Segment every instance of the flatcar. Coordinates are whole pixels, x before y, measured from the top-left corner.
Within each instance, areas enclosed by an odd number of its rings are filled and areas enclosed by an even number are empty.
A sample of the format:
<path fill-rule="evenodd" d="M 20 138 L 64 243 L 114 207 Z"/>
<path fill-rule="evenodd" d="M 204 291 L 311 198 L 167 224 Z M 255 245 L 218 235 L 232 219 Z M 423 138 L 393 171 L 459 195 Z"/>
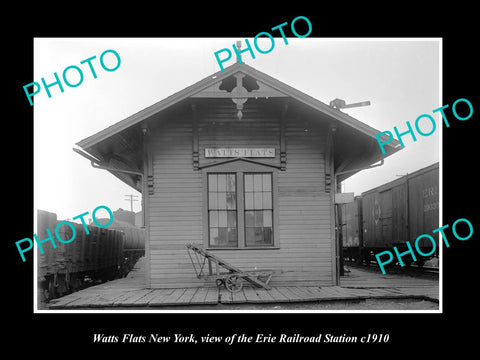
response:
<path fill-rule="evenodd" d="M 358 261 L 369 263 L 373 255 L 384 250 L 391 250 L 395 245 L 400 253 L 407 250 L 406 241 L 413 242 L 420 234 L 432 234 L 432 230 L 439 228 L 439 164 L 435 163 L 429 166 L 362 193 L 354 199 L 353 203 L 341 205 L 342 217 L 343 253 L 344 257 Z M 425 253 L 429 253 L 432 249 L 432 243 L 428 240 L 422 238 L 419 242 L 419 248 Z M 433 233 L 437 250 L 431 256 L 438 256 L 438 233 Z M 416 264 L 422 267 L 426 258 L 418 255 Z M 414 260 L 408 255 L 401 259 L 409 266 Z"/>

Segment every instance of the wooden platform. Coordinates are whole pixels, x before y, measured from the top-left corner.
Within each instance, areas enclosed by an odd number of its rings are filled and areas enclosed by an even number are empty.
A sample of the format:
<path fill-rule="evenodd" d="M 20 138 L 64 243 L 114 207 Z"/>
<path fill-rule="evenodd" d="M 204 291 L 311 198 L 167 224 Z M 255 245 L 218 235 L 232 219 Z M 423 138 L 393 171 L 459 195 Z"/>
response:
<path fill-rule="evenodd" d="M 169 289 L 145 289 L 144 283 L 143 259 L 140 259 L 132 272 L 125 278 L 119 279 L 85 289 L 54 300 L 49 305 L 49 309 L 74 309 L 157 308 L 180 305 L 185 306 L 204 305 L 212 305 L 213 310 L 217 304 L 305 302 L 319 301 L 400 298 L 420 298 L 438 302 L 439 296 L 438 289 L 438 281 L 406 277 L 395 275 L 381 275 L 353 268 L 350 273 L 341 279 L 341 286 L 319 287 L 274 286 L 269 290 L 254 287 L 246 286 L 239 293 L 230 293 L 224 288 L 208 287 Z"/>
<path fill-rule="evenodd" d="M 351 267 L 353 268 L 349 268 L 350 272 L 346 272 L 345 276 L 341 277 L 340 283 L 343 288 L 354 288 L 356 289 L 365 288 L 378 291 L 384 290 L 389 291 L 393 290 L 416 297 L 422 297 L 438 302 L 439 300 L 439 284 L 438 275 L 436 279 L 424 279 L 415 277 L 391 274 L 382 274 Z"/>

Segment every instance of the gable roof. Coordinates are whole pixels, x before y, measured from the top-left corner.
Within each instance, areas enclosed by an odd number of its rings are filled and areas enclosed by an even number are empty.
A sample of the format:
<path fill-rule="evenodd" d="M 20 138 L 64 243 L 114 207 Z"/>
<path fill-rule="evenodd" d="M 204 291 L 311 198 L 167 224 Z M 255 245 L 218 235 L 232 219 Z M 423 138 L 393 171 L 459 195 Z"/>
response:
<path fill-rule="evenodd" d="M 141 178 L 142 144 L 138 142 L 140 131 L 140 126 L 156 115 L 168 109 L 175 109 L 175 105 L 193 98 L 217 98 L 228 97 L 233 98 L 256 97 L 260 98 L 281 97 L 288 98 L 287 103 L 292 102 L 312 111 L 314 120 L 331 122 L 331 125 L 340 125 L 343 130 L 337 133 L 333 148 L 335 173 L 340 182 L 360 171 L 369 167 L 373 167 L 383 164 L 383 159 L 402 149 L 395 138 L 383 146 L 387 154 L 382 154 L 376 138 L 379 131 L 339 110 L 324 103 L 246 64 L 236 63 L 226 68 L 224 72 L 219 71 L 116 123 L 80 141 L 76 144 L 84 150 L 72 149 L 92 162 L 92 166 L 105 169 L 124 182 L 138 191 L 142 192 Z M 249 78 L 252 86 L 251 78 L 256 81 L 258 89 L 246 90 L 241 84 L 242 77 Z M 233 86 L 232 78 L 237 79 L 237 87 L 229 91 L 222 90 L 221 83 L 227 87 Z M 361 147 L 352 148 L 354 142 Z M 382 135 L 381 139 L 385 139 L 387 135 Z M 380 161 L 379 165 L 370 165 Z"/>
<path fill-rule="evenodd" d="M 246 64 L 236 63 L 226 68 L 224 72 L 219 71 L 173 94 L 103 130 L 80 141 L 76 144 L 84 149 L 89 148 L 114 135 L 149 118 L 153 115 L 179 102 L 192 96 L 234 74 L 238 72 L 248 75 L 266 84 L 270 87 L 310 107 L 323 113 L 331 118 L 356 130 L 370 137 L 374 138 L 379 131 L 360 121 L 278 80 Z M 390 151 L 387 151 L 387 156 L 392 154 L 397 151 L 398 141 L 394 139 L 387 145 Z"/>

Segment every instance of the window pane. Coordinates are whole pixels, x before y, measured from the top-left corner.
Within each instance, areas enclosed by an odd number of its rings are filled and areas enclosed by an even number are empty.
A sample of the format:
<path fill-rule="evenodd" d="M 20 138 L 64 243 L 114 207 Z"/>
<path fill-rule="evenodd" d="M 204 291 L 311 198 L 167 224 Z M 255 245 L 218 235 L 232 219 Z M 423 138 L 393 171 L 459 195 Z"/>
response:
<path fill-rule="evenodd" d="M 255 236 L 254 228 L 250 227 L 248 228 L 246 228 L 245 231 L 246 245 L 254 245 L 254 238 L 255 240 L 254 234 Z"/>
<path fill-rule="evenodd" d="M 248 227 L 254 227 L 254 212 L 252 211 L 245 211 L 245 226 Z"/>
<path fill-rule="evenodd" d="M 228 235 L 228 245 L 231 246 L 237 246 L 237 231 L 236 227 L 229 227 L 227 231 Z"/>
<path fill-rule="evenodd" d="M 218 228 L 210 228 L 210 246 L 218 245 Z"/>
<path fill-rule="evenodd" d="M 255 211 L 255 226 L 258 227 L 262 227 L 264 226 L 263 217 L 263 211 Z"/>
<path fill-rule="evenodd" d="M 227 244 L 227 228 L 225 227 L 219 227 L 218 230 L 218 245 L 223 245 L 223 246 Z"/>
<path fill-rule="evenodd" d="M 218 205 L 217 194 L 216 192 L 212 192 L 210 193 L 209 194 L 209 209 L 218 209 Z"/>
<path fill-rule="evenodd" d="M 218 211 L 211 211 L 209 212 L 210 216 L 209 215 L 210 224 L 209 222 L 210 227 L 218 227 Z"/>
<path fill-rule="evenodd" d="M 253 194 L 255 193 L 251 192 L 246 192 L 245 195 L 245 209 L 250 210 L 248 209 L 253 209 L 254 207 Z"/>
<path fill-rule="evenodd" d="M 208 177 L 208 190 L 211 191 L 217 191 L 217 175 L 215 174 L 209 174 Z"/>
<path fill-rule="evenodd" d="M 226 174 L 218 174 L 218 192 L 225 192 L 226 190 Z"/>
<path fill-rule="evenodd" d="M 236 209 L 236 194 L 233 192 L 227 192 L 226 197 L 227 209 Z"/>
<path fill-rule="evenodd" d="M 272 201 L 271 192 L 263 192 L 263 209 L 272 209 Z"/>
<path fill-rule="evenodd" d="M 259 244 L 263 243 L 263 228 L 261 227 L 255 227 L 255 244 Z"/>
<path fill-rule="evenodd" d="M 249 174 L 245 174 L 244 179 L 244 183 L 245 191 L 248 192 L 252 192 L 253 190 L 253 175 Z"/>
<path fill-rule="evenodd" d="M 227 174 L 227 179 L 226 190 L 230 192 L 236 192 L 235 175 L 236 174 Z"/>
<path fill-rule="evenodd" d="M 254 191 L 262 191 L 262 175 L 260 174 L 255 174 L 254 177 Z"/>
<path fill-rule="evenodd" d="M 264 238 L 263 240 L 265 245 L 273 245 L 272 227 L 266 227 L 264 228 L 263 229 L 264 232 L 263 237 Z"/>
<path fill-rule="evenodd" d="M 224 192 L 220 193 L 219 191 L 218 196 L 218 209 L 225 209 L 227 208 L 226 199 L 226 193 Z"/>
<path fill-rule="evenodd" d="M 263 207 L 263 199 L 262 192 L 255 192 L 254 195 L 254 209 L 262 209 Z"/>
<path fill-rule="evenodd" d="M 270 210 L 264 210 L 263 215 L 263 226 L 267 227 L 271 227 L 273 226 L 272 223 L 273 223 L 272 218 L 272 211 Z"/>
<path fill-rule="evenodd" d="M 227 225 L 227 212 L 225 211 L 219 211 L 218 214 L 218 226 L 221 227 L 226 227 Z"/>
<path fill-rule="evenodd" d="M 263 191 L 271 191 L 271 174 L 263 174 Z"/>
<path fill-rule="evenodd" d="M 237 215 L 236 211 L 228 211 L 227 214 L 227 226 L 230 227 L 234 227 L 236 228 Z"/>

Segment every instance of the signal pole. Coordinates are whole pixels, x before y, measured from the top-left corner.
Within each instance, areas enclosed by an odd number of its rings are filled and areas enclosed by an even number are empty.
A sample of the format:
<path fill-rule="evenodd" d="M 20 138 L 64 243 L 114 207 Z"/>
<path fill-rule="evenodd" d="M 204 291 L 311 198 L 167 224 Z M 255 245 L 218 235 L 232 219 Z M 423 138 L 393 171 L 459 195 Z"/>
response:
<path fill-rule="evenodd" d="M 140 201 L 136 199 L 132 199 L 139 196 L 135 195 L 129 194 L 131 195 L 124 195 L 127 197 L 126 201 L 130 201 L 131 206 L 131 210 L 133 213 L 133 202 L 136 201 Z"/>

